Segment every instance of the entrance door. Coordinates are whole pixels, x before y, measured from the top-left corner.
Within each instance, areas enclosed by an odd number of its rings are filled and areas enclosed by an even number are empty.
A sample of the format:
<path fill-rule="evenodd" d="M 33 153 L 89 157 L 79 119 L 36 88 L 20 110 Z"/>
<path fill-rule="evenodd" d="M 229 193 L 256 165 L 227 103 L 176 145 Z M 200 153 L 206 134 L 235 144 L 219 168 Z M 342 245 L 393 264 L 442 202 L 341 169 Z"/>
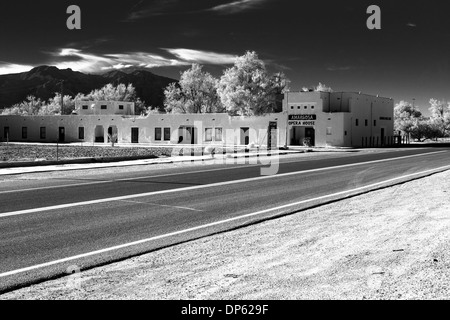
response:
<path fill-rule="evenodd" d="M 190 144 L 195 144 L 196 130 L 196 128 L 194 127 L 188 127 L 186 128 L 187 132 L 187 136 L 188 142 L 190 139 Z"/>
<path fill-rule="evenodd" d="M 134 143 L 139 143 L 139 128 L 132 128 L 131 131 L 132 129 L 131 136 L 131 142 Z"/>
<path fill-rule="evenodd" d="M 179 138 L 178 143 L 181 144 L 196 144 L 196 140 L 197 128 L 189 126 L 182 126 L 180 127 L 179 128 Z"/>
<path fill-rule="evenodd" d="M 63 127 L 59 127 L 59 142 L 61 143 L 65 142 L 65 128 Z"/>
<path fill-rule="evenodd" d="M 315 129 L 313 128 L 305 128 L 305 138 L 309 138 L 311 146 L 315 146 Z"/>
<path fill-rule="evenodd" d="M 241 145 L 249 145 L 249 128 L 247 127 L 242 127 L 241 130 Z"/>
<path fill-rule="evenodd" d="M 110 142 L 117 143 L 118 141 L 118 131 L 116 126 L 112 126 L 108 128 L 108 143 L 112 143 Z"/>
<path fill-rule="evenodd" d="M 268 136 L 268 144 L 267 148 L 272 150 L 277 148 L 277 122 L 271 122 L 269 123 Z"/>

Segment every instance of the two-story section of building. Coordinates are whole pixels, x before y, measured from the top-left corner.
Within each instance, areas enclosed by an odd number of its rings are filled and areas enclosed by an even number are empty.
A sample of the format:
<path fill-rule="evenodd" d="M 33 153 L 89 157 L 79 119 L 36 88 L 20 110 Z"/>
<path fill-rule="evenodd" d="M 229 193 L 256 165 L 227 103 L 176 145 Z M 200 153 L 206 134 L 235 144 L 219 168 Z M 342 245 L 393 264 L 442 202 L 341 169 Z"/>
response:
<path fill-rule="evenodd" d="M 283 107 L 287 114 L 286 141 L 287 146 L 298 146 L 308 145 L 322 147 L 373 147 L 390 145 L 393 143 L 394 127 L 393 115 L 394 101 L 390 98 L 386 98 L 358 93 L 344 92 L 290 92 L 285 95 Z"/>
<path fill-rule="evenodd" d="M 77 100 L 75 103 L 75 109 L 74 113 L 78 115 L 135 115 L 135 106 L 134 102 L 114 101 L 87 101 Z"/>

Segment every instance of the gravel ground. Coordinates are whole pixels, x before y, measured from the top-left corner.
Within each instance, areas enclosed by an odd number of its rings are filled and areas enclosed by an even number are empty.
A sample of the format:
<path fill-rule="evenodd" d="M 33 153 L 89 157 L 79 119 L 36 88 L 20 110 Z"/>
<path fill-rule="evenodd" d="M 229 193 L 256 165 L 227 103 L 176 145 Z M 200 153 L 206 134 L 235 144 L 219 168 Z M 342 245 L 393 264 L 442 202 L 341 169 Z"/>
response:
<path fill-rule="evenodd" d="M 87 144 L 82 146 L 78 145 L 68 145 L 62 144 L 58 146 L 58 152 L 56 144 L 52 145 L 26 144 L 0 143 L 0 163 L 5 162 L 48 160 L 64 160 L 86 158 L 105 158 L 128 157 L 145 157 L 154 156 L 155 158 L 172 156 L 173 147 L 165 146 L 158 147 L 154 146 L 142 146 L 138 147 L 122 146 L 118 145 L 114 147 L 103 145 L 94 146 Z M 190 148 L 184 145 L 181 153 L 186 152 L 193 155 L 202 155 L 206 152 L 203 147 L 196 147 Z M 218 154 L 222 153 L 245 152 L 245 148 L 230 148 L 216 147 L 214 151 Z M 256 152 L 255 148 L 252 152 Z"/>
<path fill-rule="evenodd" d="M 148 156 L 160 157 L 161 156 L 170 156 L 172 148 L 147 148 L 141 147 L 129 148 L 94 146 L 84 146 L 60 145 L 58 148 L 58 156 L 59 160 L 75 159 L 80 158 L 104 158 L 125 157 Z M 46 145 L 27 145 L 23 144 L 19 145 L 11 144 L 8 146 L 5 144 L 0 144 L 0 162 L 32 161 L 43 160 L 57 160 L 57 149 L 56 145 L 52 146 Z"/>
<path fill-rule="evenodd" d="M 0 296 L 0 299 L 352 299 L 450 299 L 450 170 L 430 177 L 356 197 L 286 217 L 165 249 L 118 263 L 86 271 L 80 274 L 47 282 Z"/>

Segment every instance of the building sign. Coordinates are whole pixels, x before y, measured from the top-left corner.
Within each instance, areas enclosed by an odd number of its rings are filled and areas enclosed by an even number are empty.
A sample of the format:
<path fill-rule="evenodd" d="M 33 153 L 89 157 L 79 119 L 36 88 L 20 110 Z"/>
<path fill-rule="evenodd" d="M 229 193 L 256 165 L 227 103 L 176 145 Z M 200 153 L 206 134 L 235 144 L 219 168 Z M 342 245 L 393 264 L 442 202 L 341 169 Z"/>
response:
<path fill-rule="evenodd" d="M 289 115 L 289 120 L 295 120 L 299 121 L 307 120 L 312 121 L 310 120 L 315 120 L 317 119 L 315 114 L 309 114 L 311 115 L 305 114 L 299 114 L 295 115 Z"/>
<path fill-rule="evenodd" d="M 386 120 L 390 121 L 393 119 L 390 117 L 380 117 L 380 120 Z"/>
<path fill-rule="evenodd" d="M 289 115 L 289 119 L 288 124 L 290 126 L 299 126 L 306 127 L 315 126 L 315 121 L 318 117 L 314 114 L 310 115 L 304 114 L 299 114 L 297 115 Z"/>

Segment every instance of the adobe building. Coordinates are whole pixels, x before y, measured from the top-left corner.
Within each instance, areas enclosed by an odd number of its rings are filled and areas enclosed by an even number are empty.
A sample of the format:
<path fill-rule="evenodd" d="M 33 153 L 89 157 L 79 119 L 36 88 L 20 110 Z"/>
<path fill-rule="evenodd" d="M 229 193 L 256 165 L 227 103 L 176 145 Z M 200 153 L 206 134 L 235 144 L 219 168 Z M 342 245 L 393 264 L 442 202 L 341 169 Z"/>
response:
<path fill-rule="evenodd" d="M 77 101 L 74 114 L 67 116 L 0 116 L 0 141 L 22 142 L 103 143 L 108 143 L 112 139 L 118 143 L 129 143 L 158 145 L 191 144 L 240 146 L 252 144 L 262 147 L 276 148 L 281 146 L 354 147 L 387 146 L 393 143 L 393 115 L 394 103 L 392 99 L 378 97 L 357 93 L 290 92 L 284 95 L 282 112 L 256 117 L 229 116 L 228 114 L 152 114 L 145 117 L 134 115 L 134 104 L 125 102 L 99 102 Z"/>
<path fill-rule="evenodd" d="M 287 146 L 305 145 L 308 141 L 311 145 L 322 147 L 328 146 L 339 147 L 359 147 L 382 146 L 392 144 L 394 132 L 394 103 L 392 99 L 358 93 L 342 92 L 288 92 L 283 102 L 283 108 L 287 113 Z"/>

